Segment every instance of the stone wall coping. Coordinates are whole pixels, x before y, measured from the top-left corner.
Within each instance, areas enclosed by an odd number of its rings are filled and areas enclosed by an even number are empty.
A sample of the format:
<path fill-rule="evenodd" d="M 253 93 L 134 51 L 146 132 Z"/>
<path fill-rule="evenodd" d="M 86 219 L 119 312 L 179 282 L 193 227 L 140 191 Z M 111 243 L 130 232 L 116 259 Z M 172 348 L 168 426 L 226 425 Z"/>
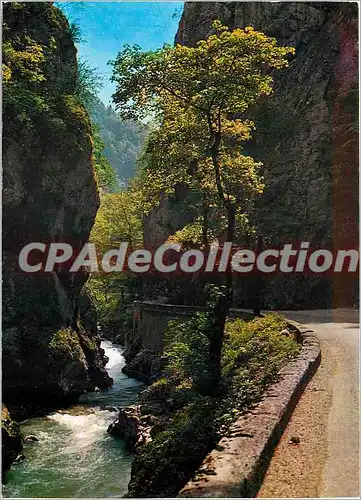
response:
<path fill-rule="evenodd" d="M 156 301 L 134 301 L 133 303 L 134 307 L 139 306 L 145 311 L 168 313 L 174 315 L 175 313 L 189 315 L 189 313 L 206 311 L 208 308 L 200 306 L 195 306 L 172 304 L 164 303 L 154 300 Z M 234 317 L 240 315 L 246 315 L 253 316 L 249 309 L 235 308 L 230 308 L 229 312 L 229 316 Z"/>
<path fill-rule="evenodd" d="M 314 332 L 295 322 L 287 320 L 289 324 L 297 329 L 302 347 L 297 357 L 289 362 L 280 370 L 278 380 L 268 388 L 261 402 L 253 409 L 241 417 L 231 426 L 227 435 L 222 438 L 215 449 L 209 453 L 194 476 L 179 493 L 179 497 L 247 498 L 255 497 L 261 485 L 270 460 L 291 416 L 294 409 L 309 381 L 317 370 L 321 360 L 321 351 L 320 344 Z"/>

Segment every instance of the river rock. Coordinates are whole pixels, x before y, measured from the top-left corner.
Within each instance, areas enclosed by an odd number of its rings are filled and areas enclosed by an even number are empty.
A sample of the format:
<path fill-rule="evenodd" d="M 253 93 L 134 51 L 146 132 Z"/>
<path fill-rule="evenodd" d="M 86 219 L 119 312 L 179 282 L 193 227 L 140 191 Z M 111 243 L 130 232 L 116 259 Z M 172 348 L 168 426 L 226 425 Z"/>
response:
<path fill-rule="evenodd" d="M 116 407 L 112 406 L 101 405 L 100 408 L 101 411 L 117 412 L 120 410 Z"/>
<path fill-rule="evenodd" d="M 162 357 L 156 352 L 146 348 L 140 350 L 136 356 L 122 369 L 123 373 L 124 373 L 130 377 L 138 379 L 145 382 L 149 382 L 159 377 L 161 372 L 164 367 L 164 363 Z"/>
<path fill-rule="evenodd" d="M 127 364 L 128 364 L 134 359 L 141 349 L 142 347 L 141 339 L 138 335 L 134 334 L 133 338 L 127 339 L 126 344 L 125 351 L 124 349 L 123 355 L 125 359 Z"/>
<path fill-rule="evenodd" d="M 15 464 L 19 463 L 24 460 L 26 459 L 25 455 L 21 454 L 19 454 L 16 458 L 13 463 Z"/>
<path fill-rule="evenodd" d="M 3 8 L 4 24 L 8 27 L 3 41 L 10 49 L 4 52 L 3 64 L 10 69 L 11 81 L 3 84 L 3 218 L 2 223 L 4 246 L 2 258 L 3 266 L 2 355 L 2 397 L 14 418 L 19 420 L 38 413 L 39 408 L 51 409 L 70 404 L 86 390 L 111 386 L 111 381 L 105 369 L 97 338 L 96 325 L 84 287 L 89 275 L 83 268 L 72 274 L 66 265 L 48 273 L 19 273 L 18 264 L 19 251 L 27 244 L 33 242 L 70 242 L 75 249 L 80 249 L 88 240 L 99 205 L 99 196 L 92 159 L 91 125 L 87 111 L 78 100 L 78 77 L 76 49 L 68 21 L 62 12 L 52 2 L 8 3 Z M 41 59 L 38 76 L 45 81 L 34 83 L 32 75 L 36 65 L 30 70 L 14 71 L 13 62 L 22 60 L 30 39 Z"/>
<path fill-rule="evenodd" d="M 22 441 L 22 437 L 21 433 L 20 428 L 17 422 L 13 421 L 8 410 L 5 405 L 2 406 L 1 421 L 2 452 L 2 477 L 4 480 L 4 473 L 10 469 L 12 463 L 14 463 L 23 448 Z"/>
<path fill-rule="evenodd" d="M 37 442 L 40 440 L 34 435 L 29 435 L 24 438 L 24 442 Z"/>
<path fill-rule="evenodd" d="M 118 417 L 108 428 L 108 433 L 124 440 L 127 450 L 133 452 L 142 445 L 152 440 L 151 439 L 151 432 L 152 426 L 156 424 L 156 420 L 150 416 L 141 416 L 140 407 L 138 406 L 131 406 L 126 408 L 120 409 Z"/>

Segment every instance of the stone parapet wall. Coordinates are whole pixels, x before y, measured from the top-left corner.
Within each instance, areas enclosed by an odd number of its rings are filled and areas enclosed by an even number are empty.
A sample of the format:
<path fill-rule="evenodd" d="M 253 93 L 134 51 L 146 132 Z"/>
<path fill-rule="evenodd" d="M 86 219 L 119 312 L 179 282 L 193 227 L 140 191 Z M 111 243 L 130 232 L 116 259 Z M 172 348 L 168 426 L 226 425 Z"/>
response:
<path fill-rule="evenodd" d="M 133 330 L 133 336 L 140 339 L 141 347 L 161 353 L 163 349 L 165 332 L 169 321 L 188 321 L 195 313 L 207 310 L 203 307 L 166 304 L 154 301 L 147 301 L 143 302 L 134 302 Z M 247 319 L 253 317 L 250 312 L 242 309 L 230 309 L 229 314 L 230 319 L 240 317 Z"/>

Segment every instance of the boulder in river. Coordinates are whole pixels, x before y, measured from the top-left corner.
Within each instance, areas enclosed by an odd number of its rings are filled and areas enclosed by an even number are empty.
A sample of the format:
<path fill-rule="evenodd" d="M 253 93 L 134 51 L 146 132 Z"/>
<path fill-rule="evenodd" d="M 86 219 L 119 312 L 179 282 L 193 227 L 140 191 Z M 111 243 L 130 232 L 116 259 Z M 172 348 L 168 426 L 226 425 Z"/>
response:
<path fill-rule="evenodd" d="M 28 443 L 29 442 L 37 442 L 40 440 L 34 435 L 29 435 L 24 438 L 24 442 Z"/>
<path fill-rule="evenodd" d="M 157 423 L 154 419 L 154 417 L 148 416 L 141 416 L 140 406 L 132 406 L 120 409 L 118 417 L 108 428 L 108 433 L 124 440 L 127 449 L 133 453 L 138 447 L 151 441 L 151 428 Z"/>
<path fill-rule="evenodd" d="M 13 464 L 19 463 L 26 459 L 25 455 L 21 454 L 19 454 L 16 458 L 13 463 L 15 463 Z"/>
<path fill-rule="evenodd" d="M 114 406 L 110 406 L 102 405 L 100 407 L 100 411 L 101 411 L 118 412 L 119 410 L 120 409 Z"/>
<path fill-rule="evenodd" d="M 156 352 L 145 348 L 140 350 L 136 356 L 128 363 L 123 367 L 122 371 L 128 376 L 146 382 L 148 382 L 158 377 L 164 367 L 164 363 L 162 357 Z"/>

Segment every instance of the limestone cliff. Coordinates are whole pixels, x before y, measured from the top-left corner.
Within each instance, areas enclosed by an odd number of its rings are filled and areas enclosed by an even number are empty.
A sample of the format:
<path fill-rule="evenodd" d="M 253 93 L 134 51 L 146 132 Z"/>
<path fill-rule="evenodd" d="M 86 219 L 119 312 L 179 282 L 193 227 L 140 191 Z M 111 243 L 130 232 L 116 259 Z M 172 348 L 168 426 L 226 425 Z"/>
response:
<path fill-rule="evenodd" d="M 15 418 L 38 412 L 70 401 L 87 389 L 108 386 L 111 382 L 104 368 L 105 360 L 95 328 L 84 327 L 79 317 L 84 300 L 80 303 L 81 289 L 88 276 L 81 272 L 71 275 L 64 270 L 51 273 L 26 274 L 18 270 L 17 259 L 21 248 L 27 243 L 37 241 L 48 243 L 55 241 L 65 241 L 79 247 L 87 240 L 99 205 L 98 195 L 92 164 L 92 148 L 88 115 L 78 98 L 78 83 L 76 51 L 71 30 L 64 15 L 52 3 L 13 3 L 4 4 L 3 27 L 3 72 L 4 78 L 3 111 L 3 364 L 3 398 Z"/>
<path fill-rule="evenodd" d="M 247 152 L 263 163 L 266 189 L 258 204 L 254 219 L 260 233 L 264 235 L 267 246 L 274 246 L 308 240 L 313 247 L 327 246 L 332 249 L 358 246 L 357 216 L 358 212 L 358 102 L 358 47 L 357 4 L 336 2 L 292 2 L 282 3 L 260 2 L 188 2 L 185 6 L 176 38 L 177 42 L 191 46 L 211 33 L 211 21 L 217 18 L 230 27 L 244 27 L 250 25 L 277 39 L 280 44 L 295 46 L 296 54 L 288 68 L 274 74 L 274 95 L 252 111 L 257 127 L 252 143 L 246 146 Z M 265 285 L 265 307 L 320 307 L 352 305 L 357 301 L 357 279 L 344 276 L 336 279 L 302 277 L 269 279 Z M 167 216 L 167 207 L 163 204 L 149 221 L 147 234 L 163 238 L 169 226 L 176 231 L 186 220 Z"/>

